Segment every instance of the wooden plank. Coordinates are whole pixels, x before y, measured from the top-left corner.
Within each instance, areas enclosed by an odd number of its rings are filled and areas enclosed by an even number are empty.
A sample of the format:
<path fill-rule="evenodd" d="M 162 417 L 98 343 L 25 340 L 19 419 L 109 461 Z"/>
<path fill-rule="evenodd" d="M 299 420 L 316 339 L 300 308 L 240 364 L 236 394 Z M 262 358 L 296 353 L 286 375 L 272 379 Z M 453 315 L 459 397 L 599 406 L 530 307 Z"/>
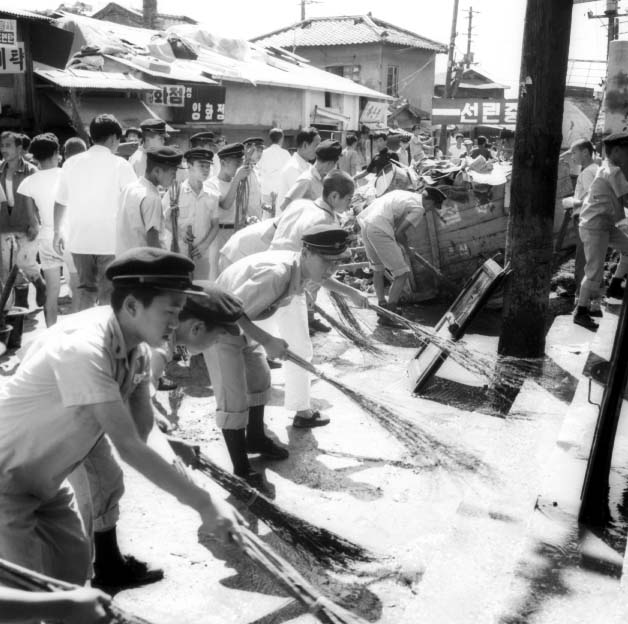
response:
<path fill-rule="evenodd" d="M 435 224 L 435 215 L 431 210 L 425 213 L 425 218 L 427 229 L 427 236 L 431 251 L 433 266 L 440 270 L 441 264 L 438 243 L 438 236 Z"/>
<path fill-rule="evenodd" d="M 439 338 L 456 341 L 460 339 L 473 318 L 501 283 L 507 272 L 493 260 L 487 260 L 474 274 L 465 285 L 456 299 L 434 328 L 434 332 Z M 431 378 L 448 356 L 444 351 L 434 344 L 430 343 L 420 348 L 409 364 L 408 371 L 412 392 L 418 393 L 426 382 Z"/>

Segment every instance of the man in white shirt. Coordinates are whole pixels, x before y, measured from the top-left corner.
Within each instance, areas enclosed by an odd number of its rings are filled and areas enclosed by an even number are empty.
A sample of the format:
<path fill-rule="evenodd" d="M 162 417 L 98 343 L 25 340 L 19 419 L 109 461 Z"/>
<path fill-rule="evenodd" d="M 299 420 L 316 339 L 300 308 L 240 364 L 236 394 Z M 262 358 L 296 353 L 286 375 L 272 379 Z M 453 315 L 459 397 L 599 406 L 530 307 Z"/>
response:
<path fill-rule="evenodd" d="M 290 153 L 282 147 L 284 136 L 283 131 L 278 128 L 274 128 L 269 131 L 270 144 L 264 151 L 259 161 L 258 166 L 261 181 L 262 199 L 264 203 L 271 204 L 274 209 L 280 186 L 280 177 L 281 171 L 290 159 Z"/>
<path fill-rule="evenodd" d="M 464 140 L 464 135 L 458 132 L 455 136 L 455 143 L 450 146 L 447 152 L 447 156 L 452 159 L 459 159 L 467 154 L 467 149 L 463 142 Z"/>
<path fill-rule="evenodd" d="M 331 171 L 336 168 L 342 151 L 341 145 L 338 141 L 326 140 L 320 143 L 316 149 L 316 159 L 314 164 L 309 166 L 297 179 L 294 184 L 286 194 L 280 208 L 280 212 L 283 212 L 290 204 L 294 200 L 303 198 L 313 200 L 320 198 L 323 191 L 323 178 Z"/>
<path fill-rule="evenodd" d="M 576 286 L 576 300 L 579 292 L 579 286 L 583 279 L 585 262 L 584 249 L 579 233 L 579 227 L 580 211 L 586 196 L 599 168 L 598 164 L 593 161 L 594 148 L 590 140 L 583 139 L 573 143 L 570 148 L 574 164 L 582 168 L 578 176 L 573 196 L 564 198 L 562 203 L 564 208 L 572 211 L 572 218 L 576 231 L 576 250 L 574 275 Z M 596 317 L 601 317 L 601 312 L 597 307 L 589 310 L 589 314 Z"/>
<path fill-rule="evenodd" d="M 173 182 L 183 157 L 180 151 L 169 147 L 164 147 L 157 149 L 152 148 L 147 151 L 146 175 L 126 186 L 122 192 L 121 203 L 117 218 L 116 256 L 136 247 L 164 247 L 163 238 L 164 228 L 162 202 L 158 187 L 169 188 Z"/>
<path fill-rule="evenodd" d="M 165 227 L 173 238 L 175 228 L 178 235 L 178 250 L 195 262 L 194 275 L 196 279 L 207 280 L 210 272 L 210 247 L 219 232 L 219 194 L 205 183 L 208 179 L 213 160 L 213 153 L 208 149 L 194 148 L 186 152 L 184 156 L 187 163 L 188 177 L 180 186 L 177 197 L 171 193 L 166 193 L 163 199 Z M 178 212 L 173 212 L 175 197 Z"/>
<path fill-rule="evenodd" d="M 143 121 L 140 125 L 142 136 L 142 143 L 131 156 L 128 161 L 133 168 L 137 176 L 144 176 L 146 171 L 146 150 L 163 147 L 168 137 L 166 130 L 166 125 L 164 121 L 158 118 L 150 118 Z"/>
<path fill-rule="evenodd" d="M 64 259 L 53 247 L 54 225 L 54 205 L 61 173 L 59 166 L 59 143 L 55 134 L 47 133 L 35 137 L 31 142 L 30 151 L 39 164 L 40 169 L 23 180 L 17 190 L 18 195 L 22 196 L 28 211 L 39 216 L 39 229 L 37 238 L 40 261 L 46 285 L 46 298 L 44 306 L 45 319 L 47 326 L 54 325 L 57 319 L 57 304 L 60 288 L 61 267 L 64 263 Z"/>
<path fill-rule="evenodd" d="M 94 144 L 89 150 L 68 160 L 63 168 L 54 209 L 54 236 L 53 243 L 57 253 L 62 254 L 66 244 L 62 234 L 62 224 L 67 212 L 68 230 L 67 245 L 75 263 L 79 279 L 79 311 L 95 305 L 97 301 L 102 305 L 109 303 L 111 284 L 104 277 L 105 268 L 114 258 L 116 242 L 116 220 L 123 189 L 136 179 L 133 169 L 129 163 L 115 154 L 122 135 L 122 128 L 113 115 L 103 114 L 94 118 L 90 125 L 90 135 Z"/>
<path fill-rule="evenodd" d="M 291 158 L 282 169 L 280 175 L 281 180 L 280 182 L 276 205 L 281 205 L 286 194 L 296 181 L 298 177 L 308 169 L 315 156 L 316 149 L 321 140 L 320 136 L 315 128 L 307 128 L 300 130 L 296 137 L 296 151 Z"/>

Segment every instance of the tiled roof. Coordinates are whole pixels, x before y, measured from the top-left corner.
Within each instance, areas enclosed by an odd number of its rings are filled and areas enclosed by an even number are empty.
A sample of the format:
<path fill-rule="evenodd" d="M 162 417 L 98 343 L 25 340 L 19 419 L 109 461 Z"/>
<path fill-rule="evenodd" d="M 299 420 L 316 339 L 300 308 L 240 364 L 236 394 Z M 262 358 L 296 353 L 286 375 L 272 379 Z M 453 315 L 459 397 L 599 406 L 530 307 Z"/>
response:
<path fill-rule="evenodd" d="M 429 50 L 437 52 L 446 52 L 446 45 L 426 38 L 369 15 L 358 15 L 356 16 L 345 16 L 314 18 L 308 19 L 279 30 L 251 39 L 260 45 L 281 47 L 289 49 L 295 47 L 344 45 L 351 44 L 386 43 Z"/>
<path fill-rule="evenodd" d="M 4 3 L 4 2 L 0 4 L 0 16 L 9 16 L 13 18 L 20 18 L 28 20 L 37 21 L 41 21 L 50 22 L 53 20 L 48 16 L 24 10 L 12 8 L 5 6 L 11 3 Z"/>

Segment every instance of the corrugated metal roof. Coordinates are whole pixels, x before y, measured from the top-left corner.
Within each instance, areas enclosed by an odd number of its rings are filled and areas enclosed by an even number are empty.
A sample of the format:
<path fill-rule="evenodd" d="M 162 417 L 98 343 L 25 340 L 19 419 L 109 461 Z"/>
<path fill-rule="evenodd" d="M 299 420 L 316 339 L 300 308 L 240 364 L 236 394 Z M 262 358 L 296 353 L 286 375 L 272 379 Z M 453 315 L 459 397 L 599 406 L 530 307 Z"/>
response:
<path fill-rule="evenodd" d="M 156 88 L 148 83 L 135 78 L 127 74 L 77 69 L 69 69 L 63 70 L 51 67 L 44 64 L 34 62 L 34 74 L 62 88 L 108 90 L 145 91 L 152 91 Z"/>
<path fill-rule="evenodd" d="M 28 11 L 17 9 L 7 7 L 4 3 L 0 3 L 0 16 L 7 15 L 11 17 L 20 18 L 28 20 L 51 22 L 53 18 Z"/>
<path fill-rule="evenodd" d="M 345 45 L 352 44 L 385 43 L 442 52 L 446 52 L 446 45 L 426 38 L 369 15 L 359 15 L 355 16 L 346 16 L 313 18 L 302 21 L 290 26 L 252 39 L 257 44 L 282 47 L 288 49 L 296 47 Z"/>

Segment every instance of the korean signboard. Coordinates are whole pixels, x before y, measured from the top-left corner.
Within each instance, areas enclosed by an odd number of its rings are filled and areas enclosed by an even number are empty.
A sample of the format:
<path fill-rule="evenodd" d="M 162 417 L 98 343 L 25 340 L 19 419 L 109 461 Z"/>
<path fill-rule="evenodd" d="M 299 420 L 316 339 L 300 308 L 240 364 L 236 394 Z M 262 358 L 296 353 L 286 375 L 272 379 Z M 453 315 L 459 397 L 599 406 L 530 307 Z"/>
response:
<path fill-rule="evenodd" d="M 388 102 L 368 101 L 360 117 L 360 123 L 364 124 L 370 127 L 386 127 L 386 120 L 388 112 Z"/>
<path fill-rule="evenodd" d="M 432 104 L 432 124 L 450 124 L 459 125 L 463 124 L 480 125 L 512 125 L 516 124 L 518 104 L 518 100 L 514 99 L 454 99 L 434 98 Z"/>
<path fill-rule="evenodd" d="M 168 85 L 156 85 L 156 90 L 148 94 L 147 99 L 149 105 L 160 105 L 170 107 L 172 116 L 170 120 L 176 123 L 213 122 L 224 122 L 225 88 L 220 86 L 192 84 L 170 84 Z"/>
<path fill-rule="evenodd" d="M 0 74 L 9 74 L 24 73 L 25 69 L 25 56 L 23 43 L 19 43 L 10 46 L 4 45 L 0 45 Z"/>
<path fill-rule="evenodd" d="M 6 19 L 0 19 L 0 45 L 15 45 L 17 42 L 17 24 L 16 20 Z"/>

